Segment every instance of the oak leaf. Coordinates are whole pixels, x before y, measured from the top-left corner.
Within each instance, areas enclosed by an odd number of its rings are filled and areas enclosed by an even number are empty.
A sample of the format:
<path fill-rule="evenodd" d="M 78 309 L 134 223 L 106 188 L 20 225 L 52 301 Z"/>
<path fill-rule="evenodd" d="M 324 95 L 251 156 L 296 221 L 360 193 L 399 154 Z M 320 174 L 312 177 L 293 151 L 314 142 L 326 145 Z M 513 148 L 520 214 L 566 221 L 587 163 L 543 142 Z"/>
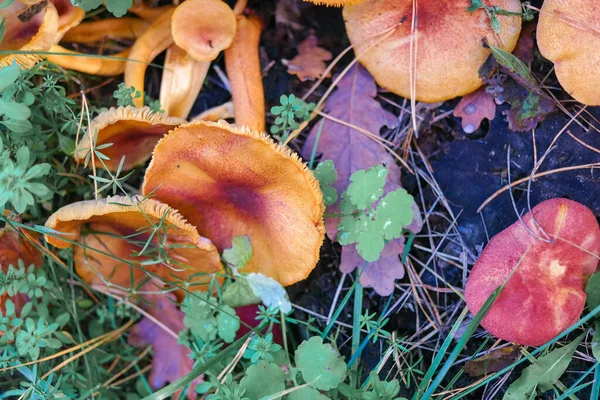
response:
<path fill-rule="evenodd" d="M 476 91 L 464 96 L 454 108 L 453 115 L 462 119 L 461 124 L 464 132 L 468 134 L 475 132 L 479 127 L 483 119 L 493 120 L 496 113 L 496 104 L 492 95 L 486 92 L 485 88 L 481 88 Z"/>
<path fill-rule="evenodd" d="M 282 62 L 287 68 L 289 74 L 296 75 L 302 81 L 319 79 L 325 72 L 327 67 L 326 62 L 332 58 L 332 54 L 328 51 L 322 48 L 317 45 L 318 40 L 316 36 L 312 35 L 298 45 L 298 55 L 291 60 L 282 60 Z"/>

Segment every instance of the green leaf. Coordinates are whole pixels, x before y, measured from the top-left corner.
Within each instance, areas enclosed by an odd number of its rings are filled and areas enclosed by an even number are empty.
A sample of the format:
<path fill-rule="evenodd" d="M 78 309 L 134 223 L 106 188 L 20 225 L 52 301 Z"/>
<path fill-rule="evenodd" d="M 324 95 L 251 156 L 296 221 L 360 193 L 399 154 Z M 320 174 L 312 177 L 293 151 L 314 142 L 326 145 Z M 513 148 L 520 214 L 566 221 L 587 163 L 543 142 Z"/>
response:
<path fill-rule="evenodd" d="M 214 311 L 217 304 L 216 299 L 206 293 L 194 293 L 194 295 L 188 295 L 182 307 L 185 310 L 184 325 L 190 329 L 193 334 L 199 337 L 202 341 L 206 342 L 216 339 L 218 324 L 214 315 Z"/>
<path fill-rule="evenodd" d="M 376 209 L 376 213 L 375 222 L 378 227 L 383 233 L 386 240 L 392 240 L 400 237 L 404 227 L 410 225 L 413 219 L 414 215 L 412 208 L 415 199 L 403 189 L 398 189 L 387 194 L 379 203 Z"/>
<path fill-rule="evenodd" d="M 337 191 L 334 187 L 330 186 L 322 186 L 321 189 L 323 194 L 323 198 L 325 206 L 329 206 L 334 204 L 336 203 L 338 199 L 338 195 Z"/>
<path fill-rule="evenodd" d="M 17 80 L 20 75 L 21 71 L 17 64 L 14 64 L 0 68 L 0 91 L 2 91 L 11 85 Z"/>
<path fill-rule="evenodd" d="M 317 390 L 309 386 L 300 389 L 292 392 L 288 395 L 287 400 L 329 400 L 330 398 L 322 394 Z"/>
<path fill-rule="evenodd" d="M 520 84 L 530 91 L 540 96 L 546 96 L 539 87 L 537 82 L 530 72 L 526 64 L 524 63 L 512 54 L 500 48 L 494 46 L 488 43 L 488 45 L 495 60 L 505 69 L 508 74 Z"/>
<path fill-rule="evenodd" d="M 75 6 L 82 8 L 84 11 L 88 12 L 97 8 L 102 5 L 102 0 L 71 0 L 71 3 Z"/>
<path fill-rule="evenodd" d="M 221 339 L 228 343 L 232 343 L 235 339 L 237 332 L 240 327 L 240 321 L 239 317 L 237 317 L 234 309 L 230 307 L 225 305 L 221 305 L 220 310 L 216 318 L 218 326 L 218 334 Z"/>
<path fill-rule="evenodd" d="M 595 324 L 595 330 L 592 341 L 591 345 L 592 351 L 592 353 L 598 362 L 600 362 L 600 321 L 596 321 Z"/>
<path fill-rule="evenodd" d="M 555 349 L 549 353 L 533 361 L 533 364 L 524 369 L 520 377 L 510 385 L 505 394 L 502 400 L 520 400 L 528 397 L 532 395 L 537 387 L 543 392 L 551 389 L 556 384 L 567 368 L 571 360 L 576 349 L 585 336 L 584 332 L 572 342 L 563 347 Z"/>
<path fill-rule="evenodd" d="M 121 17 L 126 14 L 128 9 L 132 6 L 134 0 L 104 0 L 104 3 L 108 11 L 112 13 L 116 17 Z"/>
<path fill-rule="evenodd" d="M 250 240 L 248 236 L 237 236 L 232 239 L 232 247 L 224 250 L 223 253 L 223 258 L 227 264 L 233 267 L 240 268 L 244 267 L 248 262 L 252 256 L 253 252 L 252 247 Z"/>
<path fill-rule="evenodd" d="M 285 375 L 282 369 L 275 364 L 263 360 L 250 366 L 246 371 L 246 376 L 240 381 L 240 387 L 245 390 L 244 395 L 251 399 L 260 399 L 264 397 L 269 396 L 282 391 L 285 389 Z"/>
<path fill-rule="evenodd" d="M 261 301 L 260 297 L 256 296 L 245 278 L 240 278 L 225 287 L 222 297 L 222 301 L 227 305 L 233 308 L 247 305 L 260 303 Z"/>
<path fill-rule="evenodd" d="M 334 163 L 331 159 L 318 164 L 314 171 L 315 177 L 319 180 L 320 184 L 324 186 L 329 186 L 336 182 L 337 176 L 337 172 L 336 172 Z"/>
<path fill-rule="evenodd" d="M 280 309 L 280 311 L 286 314 L 291 311 L 291 304 L 285 295 L 287 295 L 285 290 L 281 284 L 273 279 L 260 273 L 251 273 L 246 276 L 247 282 L 255 295 L 259 297 L 264 304 L 269 307 L 275 307 Z"/>
<path fill-rule="evenodd" d="M 587 297 L 586 303 L 589 310 L 593 310 L 595 308 L 600 305 L 600 272 L 596 272 L 598 273 L 593 274 L 588 281 L 587 285 L 585 290 Z"/>
<path fill-rule="evenodd" d="M 322 340 L 319 336 L 315 336 L 299 345 L 295 353 L 295 358 L 297 369 L 301 372 L 303 379 L 313 387 L 320 390 L 328 390 L 336 388 L 346 377 L 347 367 L 339 352 L 329 344 L 324 344 Z"/>
<path fill-rule="evenodd" d="M 367 262 L 373 262 L 378 260 L 385 246 L 385 242 L 380 232 L 374 224 L 369 225 L 370 229 L 362 232 L 358 235 L 356 248 L 360 256 Z"/>
<path fill-rule="evenodd" d="M 382 165 L 378 165 L 367 170 L 360 170 L 353 173 L 350 178 L 351 183 L 346 190 L 347 195 L 351 203 L 355 205 L 357 209 L 362 210 L 368 207 L 382 196 L 386 178 L 387 176 L 387 170 Z"/>
<path fill-rule="evenodd" d="M 59 134 L 57 134 L 60 148 L 66 155 L 72 155 L 75 150 L 75 140 L 65 135 Z"/>
<path fill-rule="evenodd" d="M 27 119 L 19 120 L 11 119 L 7 119 L 0 122 L 0 124 L 4 125 L 6 128 L 15 133 L 26 133 L 32 129 L 32 124 Z"/>

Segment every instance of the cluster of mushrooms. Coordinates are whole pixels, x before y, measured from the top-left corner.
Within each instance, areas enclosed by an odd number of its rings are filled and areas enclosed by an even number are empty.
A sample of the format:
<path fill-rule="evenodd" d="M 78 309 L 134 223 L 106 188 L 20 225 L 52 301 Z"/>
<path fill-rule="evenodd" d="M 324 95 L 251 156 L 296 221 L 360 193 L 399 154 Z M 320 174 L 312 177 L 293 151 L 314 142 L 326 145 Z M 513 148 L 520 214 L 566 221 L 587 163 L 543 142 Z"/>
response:
<path fill-rule="evenodd" d="M 67 0 L 19 0 L 0 12 L 8 21 L 0 50 L 55 52 L 46 58 L 62 67 L 96 75 L 124 75 L 125 84 L 143 92 L 145 68 L 160 52 L 167 51 L 159 98 L 165 114 L 155 113 L 143 105 L 143 97 L 134 98 L 135 107 L 112 108 L 93 120 L 89 129 L 98 134 L 94 144 L 86 137 L 76 146 L 75 159 L 85 159 L 93 146 L 114 143 L 104 150 L 107 168 L 114 171 L 125 154 L 124 171 L 151 160 L 139 196 L 77 202 L 52 214 L 46 225 L 61 234 L 47 236 L 47 242 L 62 248 L 74 246 L 77 272 L 89 282 L 109 283 L 126 286 L 144 277 L 142 270 L 127 267 L 132 264 L 140 265 L 151 257 L 135 255 L 147 239 L 162 240 L 163 263 L 144 266 L 168 282 L 181 281 L 191 290 L 203 290 L 208 276 L 223 270 L 219 255 L 236 235 L 249 235 L 255 252 L 246 270 L 261 272 L 287 286 L 305 278 L 315 266 L 324 234 L 323 219 L 324 205 L 317 181 L 298 157 L 263 134 L 265 128 L 264 99 L 258 51 L 262 22 L 253 15 L 245 15 L 245 0 L 240 0 L 233 10 L 221 0 L 187 0 L 176 6 L 153 8 L 137 3 L 129 12 L 138 16 L 81 23 L 84 13 Z M 476 314 L 490 294 L 510 277 L 501 295 L 482 322 L 484 327 L 500 338 L 527 345 L 540 345 L 575 323 L 585 304 L 585 283 L 596 270 L 600 246 L 600 229 L 592 212 L 578 203 L 560 198 L 543 202 L 509 228 L 492 239 L 471 272 L 465 295 L 468 307 Z M 306 0 L 330 6 L 344 6 L 343 14 L 349 39 L 357 57 L 382 87 L 403 97 L 426 102 L 444 101 L 473 92 L 482 85 L 478 70 L 490 53 L 484 42 L 512 52 L 521 32 L 521 17 L 499 14 L 500 32 L 494 32 L 485 10 L 467 11 L 471 0 Z M 600 105 L 598 58 L 600 39 L 594 26 L 598 8 L 593 0 L 544 0 L 536 33 L 540 52 L 554 63 L 557 76 L 566 91 L 583 104 Z M 186 121 L 212 61 L 224 50 L 233 103 L 199 118 L 212 120 Z M 58 45 L 62 42 L 89 44 L 108 36 L 136 40 L 132 47 L 107 58 L 89 58 Z M 19 54 L 0 57 L 0 66 L 15 62 L 28 69 L 45 55 Z M 516 13 L 521 11 L 520 0 L 486 0 L 486 4 Z M 229 115 L 232 109 L 236 125 L 215 121 Z"/>

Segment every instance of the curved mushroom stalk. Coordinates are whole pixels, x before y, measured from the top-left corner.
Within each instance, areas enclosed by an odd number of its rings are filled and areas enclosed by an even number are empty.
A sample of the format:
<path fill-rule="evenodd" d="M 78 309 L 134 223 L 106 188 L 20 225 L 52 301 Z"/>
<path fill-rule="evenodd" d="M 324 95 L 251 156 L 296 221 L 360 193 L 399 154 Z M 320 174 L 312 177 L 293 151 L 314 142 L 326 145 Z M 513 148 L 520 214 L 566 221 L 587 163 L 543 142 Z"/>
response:
<path fill-rule="evenodd" d="M 234 118 L 234 113 L 233 102 L 230 101 L 225 103 L 207 110 L 192 118 L 191 121 L 206 121 L 217 122 L 220 120 L 230 119 Z"/>
<path fill-rule="evenodd" d="M 598 51 L 600 44 L 600 36 L 598 30 L 598 2 L 594 0 L 545 0 L 542 6 L 537 27 L 537 42 L 539 49 L 543 56 L 553 62 L 558 80 L 565 90 L 574 98 L 581 103 L 593 106 L 600 106 L 600 72 L 598 68 L 600 64 L 600 55 Z"/>
<path fill-rule="evenodd" d="M 147 29 L 151 23 L 138 18 L 122 17 L 120 18 L 110 18 L 94 21 L 82 23 L 66 32 L 62 39 L 63 42 L 70 42 L 86 44 L 100 42 L 107 38 L 129 39 L 134 40 L 141 36 Z"/>
<path fill-rule="evenodd" d="M 482 321 L 482 326 L 496 337 L 524 345 L 538 346 L 550 340 L 576 322 L 584 308 L 586 298 L 585 287 L 588 278 L 596 271 L 600 249 L 600 229 L 592 210 L 574 201 L 557 198 L 540 203 L 518 221 L 492 238 L 471 271 L 465 290 L 466 303 L 473 314 L 477 313 L 491 294 L 507 280 L 505 287 Z"/>
<path fill-rule="evenodd" d="M 180 214 L 165 204 L 138 196 L 133 199 L 122 196 L 116 196 L 105 199 L 76 202 L 61 208 L 50 217 L 46 223 L 46 227 L 61 233 L 57 236 L 46 234 L 46 241 L 59 248 L 69 248 L 74 246 L 74 259 L 76 272 L 88 283 L 104 285 L 109 282 L 127 289 L 131 287 L 131 283 L 138 284 L 146 277 L 159 278 L 170 284 L 180 288 L 189 286 L 189 291 L 206 290 L 211 275 L 220 271 L 222 267 L 217 249 L 209 240 L 199 235 L 195 227 L 186 222 Z"/>
<path fill-rule="evenodd" d="M 58 20 L 59 26 L 55 42 L 58 43 L 65 34 L 71 29 L 79 25 L 85 16 L 85 11 L 79 7 L 73 5 L 70 0 L 50 0 L 51 2 L 56 8 L 58 15 Z"/>
<path fill-rule="evenodd" d="M 17 2 L 7 7 L 0 10 L 0 17 L 5 18 L 5 31 L 4 36 L 0 44 L 0 51 L 8 51 L 13 50 L 37 52 L 43 52 L 48 51 L 55 41 L 59 26 L 57 10 L 52 3 L 40 3 L 29 7 Z M 10 54 L 0 56 L 0 67 L 10 65 L 15 62 L 25 69 L 31 68 L 38 62 L 42 60 L 41 56 L 34 54 Z"/>
<path fill-rule="evenodd" d="M 126 62 L 124 74 L 124 82 L 129 87 L 133 87 L 141 92 L 142 96 L 133 99 L 134 105 L 141 108 L 144 104 L 144 83 L 145 73 L 147 66 L 156 56 L 170 47 L 173 43 L 173 38 L 171 34 L 171 20 L 175 9 L 170 9 L 156 19 L 150 26 L 136 41 L 132 47 L 129 57 L 131 59 Z"/>
<path fill-rule="evenodd" d="M 501 31 L 497 33 L 492 29 L 487 13 L 481 9 L 469 13 L 470 0 L 365 0 L 359 4 L 344 7 L 343 14 L 347 33 L 356 55 L 380 86 L 400 96 L 430 103 L 448 100 L 474 91 L 483 85 L 478 70 L 490 54 L 490 49 L 483 46 L 482 40 L 487 39 L 490 43 L 507 51 L 513 51 L 519 37 L 522 22 L 519 16 L 498 16 Z M 492 7 L 496 6 L 512 12 L 521 13 L 521 0 L 486 0 L 486 5 Z M 417 5 L 418 31 L 413 41 L 413 4 Z"/>
<path fill-rule="evenodd" d="M 174 117 L 187 118 L 202 87 L 210 66 L 210 61 L 196 61 L 183 50 L 174 44 L 167 51 L 162 77 L 160 91 L 160 104 L 165 113 Z"/>
<path fill-rule="evenodd" d="M 237 31 L 233 44 L 225 52 L 226 71 L 231 85 L 233 105 L 234 104 L 235 123 L 240 126 L 245 126 L 258 131 L 265 131 L 265 104 L 259 53 L 259 42 L 263 24 L 257 16 L 238 16 L 237 21 Z"/>
<path fill-rule="evenodd" d="M 102 161 L 110 171 L 116 171 L 123 156 L 125 156 L 125 160 L 121 170 L 126 171 L 145 162 L 149 159 L 156 144 L 162 137 L 172 129 L 186 121 L 178 118 L 170 117 L 165 114 L 153 112 L 147 107 L 137 109 L 130 106 L 126 107 L 112 108 L 98 115 L 92 122 L 89 128 L 92 133 L 96 135 L 95 146 L 112 143 L 112 146 L 103 149 L 102 153 L 110 159 Z M 74 156 L 77 161 L 82 161 L 87 157 L 91 149 L 89 136 L 85 134 L 77 145 Z"/>
<path fill-rule="evenodd" d="M 54 45 L 48 50 L 57 54 L 48 54 L 47 60 L 63 68 L 93 75 L 106 76 L 114 76 L 122 74 L 125 70 L 126 60 L 130 55 L 130 48 L 118 53 L 105 56 L 93 56 L 67 49 L 59 45 Z"/>
<path fill-rule="evenodd" d="M 306 278 L 318 262 L 320 249 L 324 236 L 324 205 L 319 185 L 314 176 L 294 153 L 276 144 L 265 134 L 230 125 L 223 121 L 216 123 L 202 121 L 181 125 L 163 138 L 156 146 L 142 186 L 142 194 L 151 193 L 159 200 L 178 208 L 184 217 L 197 227 L 201 235 L 209 238 L 221 251 L 231 246 L 234 236 L 248 235 L 253 247 L 253 256 L 243 271 L 260 272 L 279 281 L 282 285 L 289 285 Z"/>
<path fill-rule="evenodd" d="M 138 17 L 148 22 L 152 22 L 156 20 L 160 16 L 170 10 L 174 9 L 173 5 L 168 5 L 156 7 L 152 7 L 148 6 L 145 2 L 134 2 L 132 6 L 128 11 L 134 14 Z"/>

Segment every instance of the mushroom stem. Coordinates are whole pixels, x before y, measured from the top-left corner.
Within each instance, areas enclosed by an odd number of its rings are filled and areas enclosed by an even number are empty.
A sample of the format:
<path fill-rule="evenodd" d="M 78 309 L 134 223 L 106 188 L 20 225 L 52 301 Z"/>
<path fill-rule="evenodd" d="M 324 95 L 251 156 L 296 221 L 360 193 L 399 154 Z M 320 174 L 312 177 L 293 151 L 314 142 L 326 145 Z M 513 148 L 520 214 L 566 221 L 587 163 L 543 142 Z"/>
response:
<path fill-rule="evenodd" d="M 135 3 L 129 9 L 129 11 L 145 21 L 152 22 L 162 15 L 175 8 L 173 6 L 169 5 L 158 7 L 153 8 L 144 3 L 137 4 Z"/>
<path fill-rule="evenodd" d="M 233 10 L 236 15 L 237 16 L 242 15 L 247 5 L 248 0 L 238 0 L 235 5 Z"/>
<path fill-rule="evenodd" d="M 259 44 L 262 27 L 262 23 L 257 16 L 238 16 L 237 21 L 237 31 L 232 45 L 225 52 L 226 71 L 231 84 L 233 105 L 234 104 L 235 123 L 240 126 L 246 126 L 261 132 L 265 130 L 265 116 L 264 93 L 259 54 Z"/>
<path fill-rule="evenodd" d="M 171 18 L 175 9 L 171 9 L 156 19 L 148 29 L 137 39 L 130 52 L 130 60 L 126 61 L 124 81 L 128 87 L 133 86 L 142 93 L 142 96 L 133 99 L 135 107 L 142 107 L 144 103 L 144 79 L 147 66 L 157 55 L 164 51 L 173 44 L 173 39 L 171 33 Z"/>
<path fill-rule="evenodd" d="M 83 44 L 100 42 L 106 38 L 136 39 L 144 33 L 151 23 L 137 18 L 121 17 L 123 18 L 115 18 L 103 19 L 98 21 L 86 22 L 69 30 L 63 37 L 62 42 L 74 42 Z"/>
<path fill-rule="evenodd" d="M 58 54 L 54 55 L 48 55 L 47 60 L 63 68 L 89 74 L 103 76 L 114 76 L 122 74 L 125 70 L 126 60 L 130 53 L 130 48 L 115 54 L 104 56 L 92 56 L 67 49 L 59 45 L 55 45 L 50 48 L 49 52 L 62 53 L 68 53 L 69 55 Z M 104 58 L 106 57 L 117 57 L 115 58 Z"/>
<path fill-rule="evenodd" d="M 202 87 L 210 66 L 210 61 L 196 61 L 183 50 L 176 45 L 172 45 L 167 51 L 161 82 L 160 95 L 160 103 L 163 110 L 165 110 L 166 114 L 174 117 L 187 118 L 197 97 Z"/>

